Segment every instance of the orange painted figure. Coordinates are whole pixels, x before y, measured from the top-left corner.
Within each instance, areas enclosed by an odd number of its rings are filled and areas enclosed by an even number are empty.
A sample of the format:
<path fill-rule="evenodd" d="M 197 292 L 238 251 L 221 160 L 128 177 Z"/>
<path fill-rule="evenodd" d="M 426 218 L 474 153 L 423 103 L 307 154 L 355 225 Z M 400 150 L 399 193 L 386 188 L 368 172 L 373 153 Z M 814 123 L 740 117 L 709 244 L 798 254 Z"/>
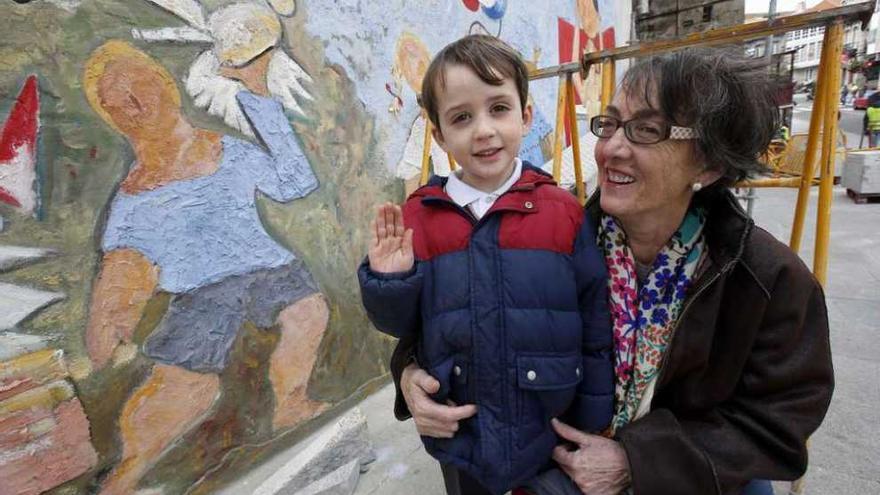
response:
<path fill-rule="evenodd" d="M 267 234 L 259 218 L 254 201 L 258 190 L 278 202 L 303 197 L 319 186 L 279 103 L 267 96 L 265 73 L 272 50 L 263 53 L 241 68 L 225 67 L 223 75 L 240 81 L 247 89 L 236 96 L 263 146 L 192 126 L 181 110 L 180 94 L 173 78 L 158 62 L 125 42 L 111 41 L 98 48 L 86 64 L 83 87 L 91 105 L 104 121 L 127 138 L 137 158 L 112 199 L 102 239 L 100 269 L 92 291 L 86 342 L 94 370 L 132 358 L 136 351 L 131 339 L 149 300 L 160 291 L 170 294 L 170 305 L 156 328 L 146 339 L 140 351 L 155 363 L 142 384 L 133 391 L 119 417 L 122 458 L 102 484 L 102 494 L 132 494 L 141 478 L 173 441 L 204 421 L 220 393 L 219 373 L 225 369 L 234 340 L 246 322 L 260 328 L 280 327 L 280 338 L 271 356 L 268 375 L 275 397 L 273 425 L 276 431 L 290 427 L 323 411 L 327 404 L 309 399 L 306 389 L 328 321 L 328 305 L 304 264 Z"/>
<path fill-rule="evenodd" d="M 396 86 L 401 87 L 402 80 L 415 96 L 421 92 L 421 82 L 431 58 L 429 51 L 422 41 L 415 35 L 405 31 L 398 39 L 395 50 L 394 63 L 391 70 Z M 404 181 L 405 195 L 409 195 L 418 187 L 420 179 L 426 122 L 425 116 L 420 113 L 413 122 L 410 131 L 404 150 L 404 154 L 399 161 L 395 172 L 396 176 Z M 445 152 L 432 139 L 430 154 L 433 167 L 433 172 L 437 175 L 445 176 L 449 174 L 449 159 Z"/>

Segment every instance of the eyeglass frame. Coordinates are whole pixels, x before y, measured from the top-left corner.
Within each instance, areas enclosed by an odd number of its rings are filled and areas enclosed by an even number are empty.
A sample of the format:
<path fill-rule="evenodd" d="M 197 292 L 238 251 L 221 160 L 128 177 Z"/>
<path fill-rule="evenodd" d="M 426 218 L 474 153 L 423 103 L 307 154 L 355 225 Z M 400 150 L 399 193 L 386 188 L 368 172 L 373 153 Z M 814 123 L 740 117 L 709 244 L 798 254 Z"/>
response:
<path fill-rule="evenodd" d="M 590 132 L 600 139 L 610 139 L 613 135 L 607 137 L 601 136 L 594 130 L 595 123 L 599 118 L 612 119 L 617 122 L 614 132 L 616 133 L 618 129 L 623 128 L 625 137 L 631 142 L 635 144 L 651 145 L 659 143 L 669 139 L 676 140 L 686 140 L 697 139 L 699 136 L 696 129 L 689 127 L 677 126 L 664 121 L 657 123 L 665 127 L 665 133 L 657 141 L 649 142 L 640 142 L 632 138 L 628 125 L 633 122 L 649 120 L 643 117 L 638 117 L 624 121 L 616 117 L 609 115 L 596 115 L 590 119 Z"/>

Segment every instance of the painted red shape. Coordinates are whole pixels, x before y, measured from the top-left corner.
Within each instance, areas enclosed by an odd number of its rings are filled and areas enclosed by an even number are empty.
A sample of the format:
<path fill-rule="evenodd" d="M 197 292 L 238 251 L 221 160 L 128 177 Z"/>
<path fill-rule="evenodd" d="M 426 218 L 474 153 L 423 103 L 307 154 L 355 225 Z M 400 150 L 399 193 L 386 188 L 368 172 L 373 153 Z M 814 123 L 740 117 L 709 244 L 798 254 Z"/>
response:
<path fill-rule="evenodd" d="M 15 150 L 23 145 L 27 145 L 32 156 L 35 148 L 38 125 L 39 95 L 37 89 L 37 79 L 35 75 L 30 75 L 26 81 L 12 109 L 0 135 L 0 163 L 10 161 L 15 157 Z"/>
<path fill-rule="evenodd" d="M 476 12 L 478 11 L 479 7 L 479 0 L 462 0 L 463 3 L 465 7 L 471 11 Z"/>
<path fill-rule="evenodd" d="M 579 57 L 585 52 L 587 36 L 585 32 L 562 18 L 558 18 L 558 43 L 559 63 L 562 64 L 574 61 L 575 44 L 577 41 L 577 56 Z M 565 146 L 571 146 L 571 132 L 568 117 L 564 121 L 564 138 Z M 575 92 L 576 105 L 582 104 L 579 94 Z"/>
<path fill-rule="evenodd" d="M 21 207 L 21 203 L 8 191 L 0 186 L 0 201 L 11 205 L 17 207 Z M 0 166 L 4 163 L 0 162 Z"/>
<path fill-rule="evenodd" d="M 588 38 L 587 33 L 562 18 L 558 18 L 558 43 L 559 63 L 562 64 L 574 61 L 573 53 L 577 53 L 579 59 L 589 48 L 590 52 L 613 48 L 615 47 L 615 32 L 613 27 L 609 27 L 592 38 Z M 571 146 L 571 131 L 569 127 L 568 119 L 564 121 L 565 139 L 565 146 Z M 575 92 L 576 105 L 583 104 L 579 93 Z"/>
<path fill-rule="evenodd" d="M 39 96 L 36 76 L 31 75 L 27 79 L 0 133 L 0 202 L 9 204 L 18 208 L 23 212 L 30 213 L 35 210 L 38 200 L 34 187 L 36 180 L 36 146 L 39 123 Z"/>

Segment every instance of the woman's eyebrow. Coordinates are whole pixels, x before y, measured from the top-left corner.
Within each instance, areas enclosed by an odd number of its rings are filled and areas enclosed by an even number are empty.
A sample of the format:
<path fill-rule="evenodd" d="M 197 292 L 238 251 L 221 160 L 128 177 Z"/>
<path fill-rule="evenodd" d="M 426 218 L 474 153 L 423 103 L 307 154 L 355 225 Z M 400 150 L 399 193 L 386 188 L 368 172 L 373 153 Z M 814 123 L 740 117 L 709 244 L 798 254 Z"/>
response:
<path fill-rule="evenodd" d="M 656 117 L 663 117 L 662 113 L 652 108 L 642 108 L 633 113 L 630 119 L 640 119 Z M 602 113 L 619 118 L 622 115 L 619 109 L 613 105 L 609 104 Z"/>
<path fill-rule="evenodd" d="M 632 117 L 634 119 L 646 118 L 659 117 L 663 117 L 662 113 L 654 109 L 648 108 L 644 108 L 635 112 Z"/>

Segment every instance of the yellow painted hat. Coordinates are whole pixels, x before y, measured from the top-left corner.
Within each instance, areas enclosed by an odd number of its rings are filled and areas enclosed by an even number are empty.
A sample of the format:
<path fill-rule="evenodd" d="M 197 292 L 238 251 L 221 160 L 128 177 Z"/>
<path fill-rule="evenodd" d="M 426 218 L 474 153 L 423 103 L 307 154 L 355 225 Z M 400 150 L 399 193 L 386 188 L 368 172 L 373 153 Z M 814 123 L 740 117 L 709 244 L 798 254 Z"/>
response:
<path fill-rule="evenodd" d="M 239 3 L 222 8 L 213 13 L 209 19 L 209 26 L 214 42 L 214 50 L 215 54 L 222 65 L 238 67 L 244 65 L 260 54 L 277 45 L 281 37 L 281 25 L 275 13 L 271 10 L 260 5 L 248 3 Z"/>

